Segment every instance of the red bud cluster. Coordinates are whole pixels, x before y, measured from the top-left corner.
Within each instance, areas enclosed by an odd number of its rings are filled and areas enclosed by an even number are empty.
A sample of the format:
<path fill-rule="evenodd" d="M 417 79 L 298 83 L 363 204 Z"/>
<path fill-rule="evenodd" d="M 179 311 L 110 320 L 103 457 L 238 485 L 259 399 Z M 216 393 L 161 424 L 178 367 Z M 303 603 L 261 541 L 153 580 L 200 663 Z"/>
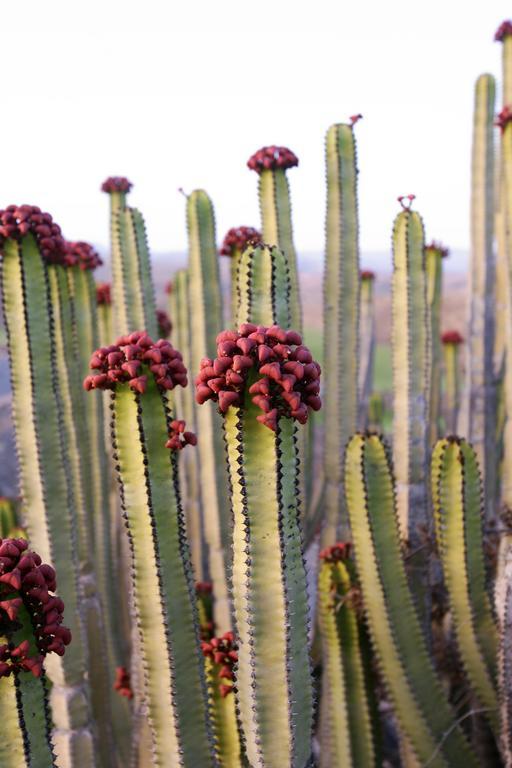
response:
<path fill-rule="evenodd" d="M 255 171 L 259 174 L 265 170 L 274 170 L 281 169 L 285 170 L 292 167 L 298 166 L 299 162 L 297 157 L 292 151 L 285 147 L 280 147 L 274 146 L 263 147 L 248 159 L 247 165 L 250 169 Z"/>
<path fill-rule="evenodd" d="M 109 177 L 105 180 L 101 186 L 101 191 L 108 193 L 113 193 L 117 192 L 128 193 L 131 189 L 133 185 L 126 177 L 121 177 L 115 176 L 113 177 Z"/>
<path fill-rule="evenodd" d="M 156 317 L 158 329 L 159 337 L 162 338 L 167 338 L 170 334 L 172 330 L 172 323 L 166 311 L 161 309 L 156 309 Z"/>
<path fill-rule="evenodd" d="M 262 234 L 256 229 L 249 226 L 242 226 L 229 229 L 225 236 L 219 254 L 230 257 L 234 255 L 235 251 L 243 252 L 249 244 L 259 244 L 262 240 Z"/>
<path fill-rule="evenodd" d="M 81 241 L 76 242 L 65 242 L 66 258 L 66 263 L 70 266 L 78 266 L 83 270 L 93 270 L 102 265 L 103 261 L 91 244 Z"/>
<path fill-rule="evenodd" d="M 458 331 L 454 330 L 450 330 L 443 333 L 441 337 L 442 344 L 452 344 L 457 345 L 461 344 L 465 341 L 462 336 Z"/>
<path fill-rule="evenodd" d="M 206 642 L 201 642 L 201 648 L 204 656 L 212 661 L 216 667 L 220 667 L 217 673 L 218 679 L 229 681 L 219 685 L 220 694 L 224 698 L 233 691 L 233 684 L 234 678 L 233 667 L 238 662 L 238 657 L 233 632 L 227 632 L 219 638 L 213 638 Z"/>
<path fill-rule="evenodd" d="M 375 278 L 375 274 L 373 271 L 369 270 L 361 270 L 360 275 L 361 280 L 374 280 Z"/>
<path fill-rule="evenodd" d="M 55 223 L 49 213 L 42 212 L 39 207 L 28 205 L 10 205 L 5 209 L 0 210 L 0 250 L 6 239 L 13 239 L 20 241 L 22 237 L 30 232 L 34 235 L 42 256 L 46 262 L 53 264 L 66 264 L 65 241 L 62 236 L 60 227 Z"/>
<path fill-rule="evenodd" d="M 495 33 L 494 40 L 499 42 L 503 42 L 506 37 L 512 34 L 512 21 L 508 20 L 504 20 L 500 25 Z"/>
<path fill-rule="evenodd" d="M 502 133 L 503 133 L 508 123 L 512 121 L 512 106 L 505 105 L 497 116 L 495 121 L 495 125 L 499 127 Z"/>
<path fill-rule="evenodd" d="M 303 424 L 308 420 L 308 407 L 316 411 L 321 408 L 320 389 L 320 366 L 314 361 L 308 348 L 302 345 L 301 335 L 292 330 L 285 331 L 277 325 L 269 328 L 247 323 L 241 325 L 238 332 L 229 330 L 221 332 L 217 337 L 217 359 L 204 358 L 201 362 L 201 369 L 196 379 L 196 400 L 200 405 L 210 399 L 218 403 L 220 412 L 225 414 L 230 406 L 243 406 L 245 390 L 250 376 L 255 373 L 259 378 L 248 388 L 253 402 L 264 412 L 256 418 L 259 422 L 275 431 L 278 419 L 283 416 L 294 419 Z"/>
<path fill-rule="evenodd" d="M 441 243 L 437 241 L 433 240 L 432 242 L 425 246 L 425 251 L 438 251 L 442 258 L 447 258 L 449 254 L 449 249 Z"/>
<path fill-rule="evenodd" d="M 334 564 L 335 563 L 345 561 L 350 557 L 352 546 L 350 542 L 339 542 L 334 545 L 326 548 L 320 551 L 320 558 L 325 562 Z"/>
<path fill-rule="evenodd" d="M 111 284 L 106 282 L 104 283 L 97 284 L 96 289 L 97 305 L 109 305 L 112 303 L 111 296 Z"/>
<path fill-rule="evenodd" d="M 126 668 L 122 666 L 116 668 L 116 674 L 115 681 L 113 687 L 120 695 L 129 699 L 133 699 L 133 692 L 131 686 L 130 674 Z"/>
<path fill-rule="evenodd" d="M 185 387 L 187 383 L 187 372 L 183 362 L 181 353 L 173 348 L 169 342 L 161 339 L 155 343 L 144 331 L 137 331 L 119 338 L 113 345 L 96 350 L 90 360 L 90 368 L 98 372 L 85 378 L 83 385 L 86 390 L 97 389 L 114 389 L 118 383 L 127 383 L 133 391 L 142 394 L 146 391 L 148 372 L 152 373 L 158 386 L 163 390 L 171 390 L 178 385 Z"/>
<path fill-rule="evenodd" d="M 54 569 L 47 564 L 43 564 L 39 555 L 28 550 L 27 540 L 21 539 L 0 539 L 0 635 L 10 635 L 22 627 L 19 613 L 22 606 L 30 617 L 35 652 L 28 639 L 16 646 L 11 642 L 0 646 L 0 678 L 20 670 L 30 671 L 36 677 L 41 676 L 43 659 L 49 652 L 54 652 L 61 656 L 65 654 L 65 647 L 71 642 L 71 631 L 62 625 L 64 605 L 61 599 L 51 594 L 56 588 L 56 578 Z"/>
<path fill-rule="evenodd" d="M 197 445 L 197 437 L 193 432 L 185 431 L 186 422 L 182 420 L 173 420 L 170 425 L 169 438 L 165 445 L 165 447 L 175 451 L 181 450 L 188 445 L 194 446 Z"/>

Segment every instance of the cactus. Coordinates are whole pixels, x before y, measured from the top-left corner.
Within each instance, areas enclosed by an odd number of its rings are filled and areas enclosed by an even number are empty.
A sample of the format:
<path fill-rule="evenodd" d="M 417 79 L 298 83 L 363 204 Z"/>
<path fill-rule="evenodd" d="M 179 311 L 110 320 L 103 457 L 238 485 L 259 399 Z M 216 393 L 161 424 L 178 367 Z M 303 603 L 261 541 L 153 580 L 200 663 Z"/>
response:
<path fill-rule="evenodd" d="M 368 425 L 370 401 L 373 391 L 374 380 L 375 336 L 375 313 L 373 296 L 375 275 L 371 270 L 362 270 L 360 274 L 361 295 L 360 300 L 360 320 L 359 324 L 360 342 L 360 358 L 358 388 L 359 416 L 359 423 L 360 429 L 365 429 Z"/>
<path fill-rule="evenodd" d="M 337 124 L 330 127 L 326 136 L 327 205 L 326 222 L 326 249 L 324 283 L 324 369 L 326 381 L 325 402 L 325 422 L 331 427 L 325 430 L 324 446 L 325 490 L 325 521 L 322 539 L 327 544 L 333 544 L 340 536 L 344 539 L 349 536 L 342 484 L 342 458 L 346 443 L 357 427 L 358 407 L 359 313 L 359 263 L 356 148 L 353 127 L 355 120 L 350 124 Z"/>
<path fill-rule="evenodd" d="M 205 711 L 204 680 L 201 671 L 197 618 L 190 560 L 180 497 L 176 452 L 166 447 L 172 420 L 168 392 L 178 385 L 186 386 L 187 378 L 180 354 L 168 342 L 161 340 L 155 344 L 144 332 L 134 332 L 111 346 L 97 350 L 91 358 L 90 366 L 95 372 L 84 380 L 85 389 L 112 389 L 112 436 L 124 512 L 132 554 L 132 575 L 148 702 L 148 712 L 153 742 L 153 759 L 156 766 L 178 765 L 192 768 L 210 765 L 211 751 L 208 722 Z"/>
<path fill-rule="evenodd" d="M 243 764 L 236 712 L 235 697 L 233 685 L 234 675 L 233 669 L 237 662 L 238 658 L 233 632 L 227 632 L 222 637 L 210 639 L 202 642 L 202 649 L 205 661 L 209 698 L 209 707 L 214 730 L 216 757 L 220 766 L 227 768 L 241 768 Z"/>
<path fill-rule="evenodd" d="M 233 608 L 239 651 L 237 674 L 237 697 L 245 749 L 251 765 L 279 766 L 292 765 L 301 768 L 307 765 L 311 755 L 312 691 L 307 644 L 308 611 L 299 522 L 297 439 L 294 421 L 306 422 L 309 407 L 319 408 L 319 368 L 295 331 L 284 331 L 277 323 L 286 325 L 289 314 L 288 291 L 281 290 L 287 279 L 287 263 L 278 249 L 248 248 L 241 261 L 239 277 L 241 292 L 239 319 L 245 319 L 238 332 L 226 331 L 217 336 L 217 359 L 204 361 L 197 381 L 196 398 L 200 404 L 213 399 L 223 414 L 230 477 L 233 520 Z"/>
<path fill-rule="evenodd" d="M 477 79 L 475 87 L 475 106 L 473 136 L 471 216 L 471 254 L 470 301 L 467 346 L 465 390 L 459 420 L 458 431 L 474 444 L 483 473 L 485 497 L 485 513 L 488 520 L 494 519 L 496 514 L 495 503 L 496 490 L 495 461 L 495 388 L 494 384 L 495 282 L 495 257 L 493 251 L 494 181 L 494 154 L 493 127 L 495 96 L 495 82 L 493 76 L 485 74 Z"/>
<path fill-rule="evenodd" d="M 0 497 L 0 538 L 26 538 L 23 530 L 20 524 L 20 500 L 3 497 Z"/>
<path fill-rule="evenodd" d="M 195 425 L 199 439 L 199 464 L 205 537 L 208 548 L 208 563 L 209 575 L 214 585 L 214 617 L 218 632 L 230 631 L 231 622 L 227 583 L 228 511 L 228 483 L 225 468 L 224 447 L 222 437 L 222 421 L 220 415 L 211 409 L 197 409 Z M 190 363 L 193 371 L 199 370 L 201 360 L 214 353 L 215 345 L 215 335 L 222 326 L 222 303 L 220 287 L 213 207 L 209 198 L 204 190 L 196 190 L 187 198 L 187 220 L 189 239 L 189 299 L 191 310 L 191 348 Z"/>
<path fill-rule="evenodd" d="M 105 347 L 113 336 L 112 311 L 111 287 L 110 283 L 100 283 L 96 285 L 96 294 L 98 321 L 98 326 L 99 344 Z"/>
<path fill-rule="evenodd" d="M 429 429 L 428 440 L 429 448 L 433 446 L 439 436 L 440 424 L 442 352 L 441 345 L 441 330 L 442 270 L 443 259 L 448 256 L 448 249 L 434 241 L 425 247 L 425 263 L 427 283 L 427 304 L 429 316 L 430 330 L 430 376 L 429 389 L 430 393 L 429 416 Z"/>
<path fill-rule="evenodd" d="M 460 401 L 459 347 L 463 343 L 463 339 L 461 335 L 458 331 L 447 331 L 442 334 L 441 339 L 443 347 L 444 369 L 444 388 L 443 397 L 445 430 L 450 434 L 455 434 L 457 426 Z"/>
<path fill-rule="evenodd" d="M 239 298 L 238 293 L 238 271 L 241 258 L 243 252 L 249 244 L 260 244 L 262 239 L 261 233 L 253 227 L 245 226 L 232 228 L 226 233 L 219 253 L 230 258 L 230 277 L 231 307 L 230 324 L 234 326 Z"/>
<path fill-rule="evenodd" d="M 507 529 L 500 542 L 495 594 L 496 610 L 499 633 L 499 652 L 498 656 L 499 664 L 500 716 L 501 731 L 500 736 L 500 746 L 504 764 L 508 768 L 512 765 L 512 704 L 510 699 L 512 690 L 512 650 L 511 646 L 512 630 L 512 538 L 510 534 L 510 519 L 508 522 Z"/>

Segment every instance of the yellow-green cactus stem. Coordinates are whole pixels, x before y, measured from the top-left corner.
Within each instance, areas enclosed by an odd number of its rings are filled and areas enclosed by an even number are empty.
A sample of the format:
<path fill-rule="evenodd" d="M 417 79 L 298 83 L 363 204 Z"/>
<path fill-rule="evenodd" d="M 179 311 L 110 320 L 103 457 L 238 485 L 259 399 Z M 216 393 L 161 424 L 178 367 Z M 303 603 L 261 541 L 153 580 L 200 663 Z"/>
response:
<path fill-rule="evenodd" d="M 238 270 L 242 255 L 246 248 L 250 244 L 255 245 L 261 242 L 262 238 L 261 233 L 253 227 L 245 226 L 233 227 L 226 233 L 219 252 L 223 256 L 227 256 L 230 260 L 230 285 L 231 301 L 230 324 L 234 327 L 236 324 L 236 316 L 239 299 L 238 290 Z"/>
<path fill-rule="evenodd" d="M 109 337 L 109 341 L 116 335 L 127 332 L 129 325 L 128 307 L 125 301 L 124 288 L 124 273 L 120 239 L 120 220 L 119 213 L 126 208 L 126 198 L 133 185 L 127 178 L 114 176 L 106 178 L 101 187 L 101 191 L 109 194 L 110 206 L 110 247 L 112 282 L 112 296 L 114 308 L 114 335 Z"/>
<path fill-rule="evenodd" d="M 102 347 L 108 345 L 114 336 L 113 329 L 111 287 L 111 283 L 98 283 L 96 287 L 97 315 L 98 319 L 98 333 L 99 343 Z"/>
<path fill-rule="evenodd" d="M 221 416 L 212 408 L 201 408 L 196 411 L 196 426 L 198 438 L 199 467 L 205 540 L 208 548 L 208 574 L 214 585 L 214 615 L 216 627 L 219 632 L 229 631 L 231 623 L 227 578 L 227 567 L 229 519 L 228 480 L 226 471 Z M 189 241 L 189 251 L 188 290 L 191 322 L 190 343 L 190 362 L 192 371 L 199 370 L 201 360 L 214 354 L 216 335 L 222 327 L 222 303 L 213 206 L 205 190 L 194 190 L 187 199 L 187 221 Z"/>
<path fill-rule="evenodd" d="M 323 656 L 322 697 L 327 700 L 320 705 L 322 714 L 320 764 L 326 768 L 375 765 L 375 759 L 364 668 L 360 644 L 360 596 L 354 580 L 349 561 L 350 545 L 346 543 L 339 543 L 320 552 L 321 562 L 318 581 L 318 623 L 322 639 Z"/>
<path fill-rule="evenodd" d="M 495 309 L 495 257 L 493 247 L 494 215 L 494 136 L 493 127 L 495 104 L 495 80 L 492 75 L 484 74 L 477 79 L 475 86 L 472 161 L 470 295 L 468 330 L 466 349 L 466 378 L 458 425 L 458 433 L 470 440 L 476 450 L 483 477 L 485 498 L 485 515 L 488 520 L 495 519 L 496 511 L 496 474 L 495 439 L 496 399 L 494 370 Z"/>
<path fill-rule="evenodd" d="M 430 392 L 428 446 L 430 449 L 439 437 L 440 425 L 442 352 L 441 343 L 442 270 L 443 258 L 448 257 L 448 250 L 439 243 L 434 241 L 425 247 L 425 262 L 427 285 L 427 302 L 430 330 Z"/>
<path fill-rule="evenodd" d="M 112 440 L 132 558 L 132 576 L 136 613 L 144 671 L 149 723 L 151 727 L 154 765 L 159 767 L 208 768 L 212 763 L 212 750 L 206 706 L 205 683 L 200 655 L 197 616 L 190 556 L 181 502 L 176 452 L 166 447 L 172 422 L 168 392 L 176 386 L 187 384 L 186 372 L 179 352 L 163 339 L 155 344 L 142 330 L 118 339 L 116 345 L 97 350 L 91 358 L 90 367 L 94 372 L 83 382 L 86 389 L 112 389 Z"/>
<path fill-rule="evenodd" d="M 20 526 L 20 499 L 9 498 L 5 497 L 0 497 L 0 538 L 21 537 L 22 529 Z"/>
<path fill-rule="evenodd" d="M 427 765 L 432 768 L 451 766 L 455 768 L 476 767 L 478 763 L 456 721 L 456 714 L 451 709 L 432 665 L 408 583 L 402 556 L 398 515 L 393 478 L 386 450 L 379 436 L 357 434 L 350 440 L 345 457 L 345 486 L 359 582 L 372 643 L 400 729 L 412 749 L 418 765 Z"/>
<path fill-rule="evenodd" d="M 310 762 L 313 709 L 313 697 L 307 638 L 309 621 L 300 522 L 298 447 L 294 420 L 306 421 L 308 406 L 319 408 L 319 368 L 295 331 L 283 331 L 289 320 L 289 293 L 286 289 L 288 270 L 284 255 L 275 248 L 251 247 L 243 254 L 239 275 L 241 291 L 239 318 L 244 320 L 238 331 L 225 331 L 217 337 L 217 359 L 204 361 L 196 383 L 196 400 L 201 404 L 208 400 L 217 401 L 223 413 L 230 479 L 233 522 L 232 590 L 235 631 L 239 653 L 236 674 L 236 694 L 245 751 L 251 766 L 263 768 L 304 768 Z"/>
<path fill-rule="evenodd" d="M 504 763 L 507 768 L 512 765 L 512 704 L 511 700 L 512 684 L 512 536 L 510 532 L 510 517 L 506 523 L 508 529 L 501 538 L 499 547 L 495 591 L 495 600 L 499 637 L 499 678 L 500 722 L 501 727 L 500 738 L 500 747 Z"/>
<path fill-rule="evenodd" d="M 497 737 L 499 732 L 498 699 L 496 691 L 496 673 L 498 642 L 495 623 L 487 591 L 483 544 L 483 491 L 477 459 L 473 448 L 466 441 L 453 437 L 437 441 L 432 458 L 432 499 L 438 547 L 448 594 L 453 629 L 461 659 L 472 688 Z"/>
<path fill-rule="evenodd" d="M 443 332 L 441 338 L 443 349 L 444 373 L 443 412 L 445 431 L 448 434 L 455 434 L 457 429 L 458 416 L 460 404 L 460 372 L 459 347 L 463 342 L 463 338 L 457 330 Z"/>
<path fill-rule="evenodd" d="M 359 316 L 360 288 L 357 192 L 357 169 L 356 146 L 352 120 L 352 124 L 335 124 L 328 129 L 326 137 L 327 210 L 326 215 L 326 248 L 324 282 L 324 369 L 326 385 L 324 394 L 325 422 L 331 427 L 325 430 L 324 446 L 325 488 L 325 520 L 321 541 L 330 546 L 340 538 L 347 539 L 349 535 L 343 489 L 343 452 L 350 437 L 357 428 L 358 410 Z"/>
<path fill-rule="evenodd" d="M 359 429 L 367 429 L 369 422 L 369 405 L 371 396 L 373 392 L 374 381 L 375 345 L 376 341 L 375 330 L 374 286 L 375 274 L 370 270 L 362 270 L 360 274 L 361 295 L 360 300 L 360 356 L 358 390 L 359 412 Z"/>
<path fill-rule="evenodd" d="M 368 409 L 368 426 L 369 430 L 376 431 L 382 430 L 384 415 L 384 401 L 381 393 L 377 392 L 374 392 L 370 395 Z"/>
<path fill-rule="evenodd" d="M 79 600 L 75 522 L 70 511 L 74 509 L 73 484 L 67 452 L 62 387 L 57 361 L 56 319 L 52 305 L 47 261 L 64 263 L 64 244 L 49 216 L 30 206 L 10 207 L 0 214 L 1 220 L 10 222 L 10 237 L 2 240 L 2 294 L 5 325 L 7 329 L 16 443 L 19 462 L 22 511 L 30 541 L 44 560 L 54 566 L 59 572 L 62 599 L 66 602 L 68 620 L 75 639 L 65 658 L 54 657 L 48 660 L 47 671 L 52 682 L 51 697 L 56 752 L 64 766 L 74 761 L 86 767 L 94 764 L 88 689 L 85 675 L 87 660 Z M 42 226 L 51 230 L 51 237 L 43 237 L 36 229 Z"/>

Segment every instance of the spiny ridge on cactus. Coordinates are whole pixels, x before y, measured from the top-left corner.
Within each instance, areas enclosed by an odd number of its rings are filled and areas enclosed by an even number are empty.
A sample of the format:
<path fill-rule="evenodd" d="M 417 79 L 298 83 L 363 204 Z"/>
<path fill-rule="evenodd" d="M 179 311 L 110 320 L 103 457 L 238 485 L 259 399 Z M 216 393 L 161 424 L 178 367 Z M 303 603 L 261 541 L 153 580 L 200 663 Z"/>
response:
<path fill-rule="evenodd" d="M 88 376 L 84 380 L 85 390 L 98 389 L 114 389 L 117 383 L 128 382 L 131 389 L 141 394 L 145 392 L 147 384 L 147 370 L 152 373 L 159 388 L 163 390 L 171 390 L 178 385 L 185 387 L 187 383 L 187 372 L 182 360 L 181 353 L 174 349 L 170 343 L 162 339 L 155 343 L 144 331 L 137 331 L 121 337 L 113 345 L 95 350 L 90 361 L 90 368 L 99 372 Z"/>
<path fill-rule="evenodd" d="M 256 419 L 275 432 L 278 417 L 284 416 L 305 423 L 308 417 L 308 407 L 318 411 L 322 404 L 319 396 L 321 368 L 313 359 L 309 349 L 302 344 L 302 338 L 297 332 L 290 330 L 286 331 L 276 325 L 269 328 L 245 322 L 237 331 L 224 331 L 217 336 L 217 349 L 218 357 L 214 360 L 206 358 L 201 361 L 201 369 L 196 379 L 196 400 L 200 405 L 210 399 L 219 403 L 220 412 L 226 413 L 230 406 L 243 406 L 246 386 L 251 373 L 260 376 L 248 387 L 254 403 L 264 412 Z"/>
<path fill-rule="evenodd" d="M 285 147 L 273 146 L 263 147 L 251 156 L 246 165 L 251 169 L 259 173 L 265 170 L 286 169 L 298 166 L 299 162 L 298 158 L 292 151 Z"/>
<path fill-rule="evenodd" d="M 78 266 L 83 270 L 93 270 L 102 265 L 103 261 L 92 245 L 83 241 L 78 241 L 74 242 L 65 241 L 66 260 L 67 266 Z"/>
<path fill-rule="evenodd" d="M 181 450 L 188 445 L 194 446 L 197 445 L 197 436 L 192 432 L 185 430 L 186 422 L 183 420 L 173 420 L 170 424 L 169 439 L 164 446 L 172 450 Z"/>
<path fill-rule="evenodd" d="M 111 296 L 111 284 L 106 282 L 105 283 L 101 283 L 96 286 L 96 296 L 98 305 L 110 305 L 112 301 Z"/>
<path fill-rule="evenodd" d="M 441 338 L 442 344 L 453 344 L 458 345 L 463 343 L 464 339 L 460 333 L 456 330 L 450 330 L 443 332 Z"/>
<path fill-rule="evenodd" d="M 172 330 L 172 323 L 166 311 L 162 309 L 156 309 L 156 316 L 158 331 L 160 338 L 167 338 L 170 334 Z"/>
<path fill-rule="evenodd" d="M 241 226 L 229 229 L 225 236 L 220 250 L 220 254 L 228 257 L 232 256 L 235 251 L 243 251 L 249 243 L 254 244 L 259 244 L 262 239 L 261 233 L 253 227 L 247 226 Z"/>
<path fill-rule="evenodd" d="M 8 643 L 0 646 L 0 677 L 8 676 L 13 672 L 20 670 L 30 671 L 36 677 L 41 675 L 43 657 L 52 651 L 62 657 L 65 652 L 65 648 L 71 641 L 71 631 L 62 625 L 64 604 L 61 599 L 51 594 L 56 588 L 56 578 L 54 569 L 49 565 L 43 564 L 39 555 L 28 550 L 28 542 L 23 539 L 0 539 L 0 635 L 9 635 L 20 628 L 20 622 L 23 612 L 32 625 L 36 651 L 31 646 L 29 640 L 25 639 L 18 646 Z"/>
<path fill-rule="evenodd" d="M 201 643 L 201 649 L 205 657 L 211 659 L 215 665 L 219 665 L 221 668 L 218 672 L 218 678 L 222 681 L 219 687 L 220 693 L 223 698 L 233 691 L 234 674 L 233 669 L 238 660 L 237 647 L 234 636 L 232 632 L 226 632 L 220 637 L 215 637 Z"/>
<path fill-rule="evenodd" d="M 108 193 L 116 192 L 120 192 L 127 193 L 132 189 L 133 185 L 126 177 L 116 176 L 112 176 L 114 177 L 109 177 L 102 183 L 101 187 L 101 191 Z"/>
<path fill-rule="evenodd" d="M 60 227 L 54 222 L 51 214 L 41 211 L 40 207 L 29 205 L 10 205 L 0 211 L 0 250 L 3 246 L 6 239 L 20 241 L 22 237 L 30 232 L 34 235 L 42 257 L 46 262 L 56 264 L 64 264 L 66 252 L 65 241 L 62 236 Z"/>

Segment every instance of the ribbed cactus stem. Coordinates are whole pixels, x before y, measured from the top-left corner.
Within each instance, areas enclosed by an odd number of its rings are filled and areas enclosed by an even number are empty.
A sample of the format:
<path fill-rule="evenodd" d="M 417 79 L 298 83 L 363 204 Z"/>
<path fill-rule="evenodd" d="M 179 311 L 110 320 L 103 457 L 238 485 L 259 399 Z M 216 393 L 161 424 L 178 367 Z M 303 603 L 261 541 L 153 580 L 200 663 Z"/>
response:
<path fill-rule="evenodd" d="M 512 703 L 511 699 L 512 691 L 512 537 L 509 530 L 501 539 L 499 549 L 495 593 L 496 610 L 499 634 L 499 685 L 500 707 L 500 745 L 503 761 L 506 768 L 512 768 Z"/>
<path fill-rule="evenodd" d="M 234 675 L 233 669 L 237 662 L 237 654 L 233 633 L 229 632 L 218 638 L 212 638 L 202 643 L 202 649 L 205 660 L 209 707 L 214 731 L 216 757 L 221 768 L 243 768 L 241 746 L 236 711 L 235 692 L 233 687 Z"/>
<path fill-rule="evenodd" d="M 208 546 L 208 565 L 209 575 L 214 585 L 214 614 L 217 631 L 221 632 L 228 631 L 231 626 L 230 610 L 227 583 L 227 566 L 229 517 L 228 482 L 225 466 L 225 452 L 222 436 L 222 420 L 219 414 L 210 408 L 197 409 L 196 422 L 198 438 L 199 465 L 205 538 Z M 202 189 L 191 192 L 187 200 L 187 222 L 189 238 L 189 294 L 191 325 L 190 364 L 193 371 L 199 370 L 201 360 L 214 354 L 216 333 L 222 328 L 222 303 L 213 206 L 209 197 Z"/>
<path fill-rule="evenodd" d="M 123 260 L 121 248 L 119 229 L 119 213 L 126 208 L 126 199 L 132 185 L 125 177 L 110 177 L 102 184 L 102 191 L 108 192 L 110 201 L 110 247 L 112 282 L 112 294 L 114 309 L 114 330 L 116 334 L 125 332 L 129 325 L 129 319 L 127 313 L 128 308 L 124 298 Z"/>
<path fill-rule="evenodd" d="M 446 434 L 455 434 L 457 429 L 458 416 L 460 403 L 460 370 L 459 349 L 460 345 L 463 341 L 462 336 L 457 332 L 445 332 L 442 337 L 444 369 L 443 412 L 445 429 Z"/>
<path fill-rule="evenodd" d="M 374 288 L 375 276 L 373 272 L 364 269 L 361 273 L 360 320 L 359 326 L 360 332 L 360 358 L 358 382 L 359 410 L 359 429 L 365 429 L 368 425 L 368 415 L 370 399 L 373 392 L 374 380 L 375 348 L 376 342 L 375 325 Z"/>
<path fill-rule="evenodd" d="M 238 271 L 243 252 L 249 244 L 255 245 L 261 242 L 262 238 L 260 232 L 253 227 L 243 226 L 231 228 L 227 233 L 223 241 L 220 251 L 221 256 L 227 256 L 230 260 L 230 287 L 231 301 L 230 324 L 236 326 L 236 316 L 239 299 L 238 278 Z"/>
<path fill-rule="evenodd" d="M 427 286 L 427 304 L 430 328 L 430 394 L 428 440 L 428 448 L 432 447 L 439 436 L 440 422 L 442 354 L 441 341 L 441 315 L 443 258 L 447 256 L 447 250 L 433 241 L 425 250 L 425 262 Z"/>
<path fill-rule="evenodd" d="M 326 382 L 324 400 L 326 430 L 324 441 L 325 491 L 325 519 L 322 540 L 330 546 L 340 537 L 346 539 L 349 535 L 346 509 L 344 503 L 342 457 L 347 442 L 357 427 L 358 411 L 359 311 L 360 290 L 357 194 L 357 169 L 356 148 L 353 124 L 335 124 L 329 128 L 326 137 L 327 210 L 326 215 L 326 248 L 324 282 L 324 370 Z"/>
<path fill-rule="evenodd" d="M 477 79 L 475 87 L 475 100 L 472 159 L 470 300 L 467 347 L 465 391 L 459 419 L 458 432 L 472 442 L 477 453 L 484 480 L 486 519 L 495 519 L 496 473 L 495 444 L 495 414 L 496 402 L 494 377 L 495 293 L 495 258 L 493 248 L 494 206 L 494 150 L 493 127 L 495 104 L 495 81 L 493 76 L 485 74 Z"/>

